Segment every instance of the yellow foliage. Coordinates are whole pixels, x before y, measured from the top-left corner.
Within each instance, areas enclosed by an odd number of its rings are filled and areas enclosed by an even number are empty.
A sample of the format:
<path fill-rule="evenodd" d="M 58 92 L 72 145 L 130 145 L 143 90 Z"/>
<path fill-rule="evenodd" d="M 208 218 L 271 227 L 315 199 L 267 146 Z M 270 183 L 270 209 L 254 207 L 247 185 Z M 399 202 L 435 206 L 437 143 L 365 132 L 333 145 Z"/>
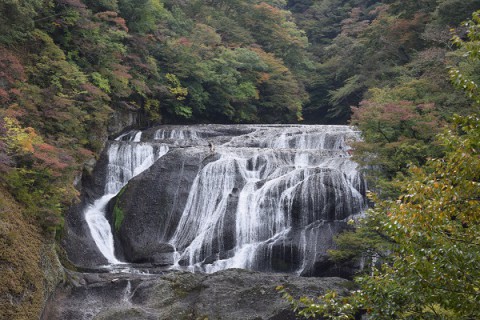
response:
<path fill-rule="evenodd" d="M 42 138 L 36 133 L 34 129 L 30 127 L 24 128 L 20 125 L 19 121 L 14 118 L 8 117 L 4 117 L 3 120 L 5 124 L 7 131 L 6 137 L 1 138 L 6 142 L 8 147 L 11 152 L 29 153 L 33 153 L 34 149 L 34 145 L 38 144 L 43 143 Z"/>
<path fill-rule="evenodd" d="M 175 96 L 177 100 L 181 101 L 185 99 L 188 94 L 188 89 L 184 87 L 182 87 L 180 81 L 175 74 L 168 73 L 167 72 L 166 77 L 169 83 L 168 90 Z"/>

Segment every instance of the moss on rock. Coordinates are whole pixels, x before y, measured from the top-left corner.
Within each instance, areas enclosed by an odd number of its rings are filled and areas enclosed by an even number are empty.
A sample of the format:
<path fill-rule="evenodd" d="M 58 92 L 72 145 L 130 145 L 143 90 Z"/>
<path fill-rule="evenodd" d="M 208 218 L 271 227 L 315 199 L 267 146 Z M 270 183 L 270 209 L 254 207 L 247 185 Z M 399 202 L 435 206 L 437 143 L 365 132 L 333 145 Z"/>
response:
<path fill-rule="evenodd" d="M 115 205 L 113 211 L 113 216 L 114 228 L 116 232 L 118 232 L 122 224 L 125 217 L 124 211 L 122 210 L 121 205 L 121 197 L 122 195 L 125 191 L 127 187 L 128 186 L 124 186 L 120 191 L 116 197 Z"/>

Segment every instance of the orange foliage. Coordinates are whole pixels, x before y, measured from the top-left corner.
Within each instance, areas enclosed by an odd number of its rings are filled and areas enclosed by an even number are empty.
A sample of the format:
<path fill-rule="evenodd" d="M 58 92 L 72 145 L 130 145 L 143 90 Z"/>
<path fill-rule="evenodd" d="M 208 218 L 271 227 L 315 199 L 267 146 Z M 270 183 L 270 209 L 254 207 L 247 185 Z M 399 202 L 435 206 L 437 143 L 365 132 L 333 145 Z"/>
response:
<path fill-rule="evenodd" d="M 184 46 L 191 46 L 191 43 L 189 39 L 185 37 L 182 37 L 177 40 L 177 44 Z"/>
<path fill-rule="evenodd" d="M 105 11 L 107 12 L 101 12 L 94 15 L 97 18 L 104 21 L 112 23 L 117 28 L 126 32 L 128 32 L 128 27 L 127 27 L 125 19 L 121 17 L 119 17 L 117 12 L 109 11 Z"/>
<path fill-rule="evenodd" d="M 5 90 L 0 88 L 0 101 L 3 101 L 4 102 L 9 100 L 9 93 Z"/>
<path fill-rule="evenodd" d="M 110 101 L 110 97 L 97 87 L 90 83 L 86 83 L 81 85 L 80 84 L 81 89 L 85 91 L 85 93 L 80 97 L 85 101 L 92 101 L 98 98 L 100 98 L 106 101 Z"/>
<path fill-rule="evenodd" d="M 33 155 L 36 161 L 38 166 L 46 168 L 52 169 L 53 176 L 60 176 L 62 171 L 67 168 L 72 160 L 69 156 L 64 154 L 61 149 L 56 148 L 56 147 L 46 143 L 42 143 L 34 146 L 34 150 Z"/>
<path fill-rule="evenodd" d="M 130 68 L 131 67 L 127 66 L 118 64 L 115 64 L 111 66 L 113 69 L 112 74 L 116 76 L 118 78 L 129 79 L 133 78 L 132 77 L 128 72 Z"/>
<path fill-rule="evenodd" d="M 275 7 L 274 7 L 271 5 L 264 2 L 261 3 L 256 5 L 254 5 L 254 8 L 260 11 L 266 15 L 273 15 L 271 16 L 278 15 L 282 15 L 282 11 Z"/>
<path fill-rule="evenodd" d="M 78 151 L 80 155 L 87 158 L 90 157 L 94 156 L 94 152 L 90 150 L 83 148 L 79 148 Z"/>
<path fill-rule="evenodd" d="M 362 17 L 362 9 L 357 7 L 352 9 L 349 15 L 349 18 L 342 20 L 342 29 L 341 34 L 349 36 L 354 36 L 358 35 L 364 31 L 369 26 L 370 22 Z"/>
<path fill-rule="evenodd" d="M 268 81 L 270 78 L 271 77 L 269 73 L 263 72 L 261 73 L 260 74 L 260 78 L 258 79 L 258 83 L 262 83 Z"/>

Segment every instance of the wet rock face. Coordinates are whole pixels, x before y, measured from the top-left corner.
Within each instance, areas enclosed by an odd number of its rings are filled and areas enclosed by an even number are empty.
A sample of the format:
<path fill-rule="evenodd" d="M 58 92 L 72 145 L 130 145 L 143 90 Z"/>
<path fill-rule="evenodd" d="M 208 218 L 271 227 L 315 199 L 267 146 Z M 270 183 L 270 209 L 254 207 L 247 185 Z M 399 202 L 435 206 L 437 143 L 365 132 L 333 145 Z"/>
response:
<path fill-rule="evenodd" d="M 80 202 L 70 207 L 65 216 L 64 231 L 62 237 L 62 244 L 67 254 L 68 259 L 78 267 L 92 268 L 100 265 L 104 265 L 108 263 L 107 259 L 103 256 L 95 244 L 90 233 L 89 227 L 85 219 L 84 214 L 85 208 L 92 203 L 94 199 L 103 194 L 104 186 L 106 182 L 106 167 L 108 163 L 108 159 L 105 150 L 101 155 L 94 168 L 91 172 L 84 171 L 81 181 L 80 186 L 82 193 Z"/>
<path fill-rule="evenodd" d="M 134 278 L 128 275 L 96 274 L 70 274 L 70 284 L 58 288 L 47 305 L 42 320 L 66 320 L 89 319 L 99 320 L 142 319 L 159 319 L 260 320 L 287 320 L 295 318 L 290 306 L 275 289 L 277 285 L 283 285 L 294 296 L 317 296 L 328 290 L 336 290 L 341 293 L 345 291 L 343 286 L 345 280 L 338 278 L 305 278 L 276 274 L 264 274 L 245 270 L 231 269 L 212 274 L 195 274 L 184 272 L 175 272 L 160 276 L 138 276 Z"/>
<path fill-rule="evenodd" d="M 67 250 L 73 261 L 84 261 L 80 254 L 88 254 L 88 261 L 100 262 L 103 254 L 111 264 L 116 260 L 138 263 L 152 263 L 156 265 L 173 265 L 193 271 L 213 272 L 229 268 L 242 268 L 261 271 L 287 272 L 304 275 L 334 275 L 338 267 L 326 259 L 327 250 L 334 248 L 333 236 L 346 227 L 345 219 L 362 211 L 365 206 L 365 185 L 349 155 L 347 141 L 357 139 L 358 135 L 352 128 L 345 126 L 301 126 L 295 125 L 239 126 L 206 125 L 202 126 L 165 126 L 127 133 L 108 144 L 103 158 L 99 161 L 89 184 L 85 183 L 85 200 L 102 198 L 109 205 L 69 216 L 72 235 Z M 93 236 L 81 238 L 87 226 L 87 221 Z M 74 248 L 74 242 L 81 239 L 81 246 Z M 95 251 L 95 244 L 101 249 Z"/>
<path fill-rule="evenodd" d="M 115 234 L 120 246 L 118 251 L 122 250 L 126 261 L 135 262 L 150 262 L 164 264 L 168 261 L 173 265 L 173 248 L 168 242 L 175 230 L 186 204 L 191 186 L 197 174 L 204 165 L 219 158 L 204 149 L 196 149 L 190 148 L 173 150 L 161 158 L 146 171 L 131 180 L 120 196 L 113 200 L 118 209 L 125 213 L 121 226 Z M 109 219 L 113 222 L 113 210 L 111 210 Z"/>
<path fill-rule="evenodd" d="M 108 135 L 117 135 L 122 132 L 125 128 L 129 128 L 134 126 L 138 126 L 144 120 L 139 114 L 138 110 L 133 106 L 131 106 L 125 103 L 117 103 L 111 116 L 108 123 Z"/>

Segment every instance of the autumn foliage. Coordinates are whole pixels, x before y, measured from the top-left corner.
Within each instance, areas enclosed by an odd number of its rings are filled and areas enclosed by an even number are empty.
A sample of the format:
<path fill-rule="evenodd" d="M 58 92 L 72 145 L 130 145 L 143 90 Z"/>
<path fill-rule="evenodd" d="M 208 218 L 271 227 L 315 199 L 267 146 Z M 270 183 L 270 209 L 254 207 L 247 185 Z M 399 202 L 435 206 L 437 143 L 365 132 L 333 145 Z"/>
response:
<path fill-rule="evenodd" d="M 16 87 L 17 82 L 26 81 L 25 71 L 23 66 L 17 57 L 10 51 L 0 45 L 0 77 L 2 81 L 0 85 L 0 103 L 7 103 L 19 95 L 19 91 Z"/>

